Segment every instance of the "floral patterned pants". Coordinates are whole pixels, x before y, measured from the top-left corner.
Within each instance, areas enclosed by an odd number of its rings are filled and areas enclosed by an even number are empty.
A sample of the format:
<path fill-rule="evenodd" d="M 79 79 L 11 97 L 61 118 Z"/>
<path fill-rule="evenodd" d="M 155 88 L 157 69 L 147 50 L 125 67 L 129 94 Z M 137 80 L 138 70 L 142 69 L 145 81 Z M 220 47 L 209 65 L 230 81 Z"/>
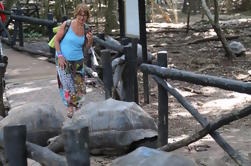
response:
<path fill-rule="evenodd" d="M 74 61 L 68 61 L 63 69 L 58 66 L 58 61 L 57 56 L 55 60 L 56 64 L 57 76 L 59 92 L 62 99 L 64 103 L 67 107 L 71 106 L 76 108 L 77 110 L 81 106 L 79 102 L 86 92 L 85 78 L 85 74 L 83 65 L 83 58 L 82 60 Z"/>

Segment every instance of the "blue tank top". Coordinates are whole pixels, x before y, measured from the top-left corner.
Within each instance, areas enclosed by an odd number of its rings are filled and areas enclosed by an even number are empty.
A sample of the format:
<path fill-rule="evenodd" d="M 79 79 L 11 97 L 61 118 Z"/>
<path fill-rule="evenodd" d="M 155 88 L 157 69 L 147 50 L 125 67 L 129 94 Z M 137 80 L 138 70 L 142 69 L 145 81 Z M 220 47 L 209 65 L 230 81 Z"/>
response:
<path fill-rule="evenodd" d="M 85 36 L 80 36 L 76 35 L 74 31 L 72 30 L 71 26 L 70 26 L 62 41 L 60 43 L 60 48 L 62 53 L 64 57 L 67 61 L 74 61 L 79 60 L 84 58 L 84 54 L 82 48 L 85 41 Z"/>

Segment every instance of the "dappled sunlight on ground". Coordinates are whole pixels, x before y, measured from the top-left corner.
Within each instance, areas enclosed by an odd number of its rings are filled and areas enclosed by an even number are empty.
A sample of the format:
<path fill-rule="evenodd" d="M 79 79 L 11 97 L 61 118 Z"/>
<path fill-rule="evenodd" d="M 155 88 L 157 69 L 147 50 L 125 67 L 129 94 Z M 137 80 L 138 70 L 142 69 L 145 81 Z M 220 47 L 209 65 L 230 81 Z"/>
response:
<path fill-rule="evenodd" d="M 32 69 L 30 68 L 21 68 L 13 70 L 8 70 L 6 73 L 6 75 L 19 75 L 24 72 L 30 71 Z"/>
<path fill-rule="evenodd" d="M 14 95 L 27 93 L 40 90 L 42 89 L 42 87 L 36 88 L 25 87 L 21 87 L 19 88 L 15 88 L 8 91 L 8 95 Z"/>
<path fill-rule="evenodd" d="M 208 111 L 204 111 L 203 113 L 211 113 L 228 110 L 232 110 L 240 107 L 247 103 L 250 103 L 251 101 L 251 95 L 249 95 L 238 93 L 232 92 L 234 93 L 227 93 L 224 98 L 214 99 L 204 103 L 202 107 L 204 109 L 208 109 Z"/>

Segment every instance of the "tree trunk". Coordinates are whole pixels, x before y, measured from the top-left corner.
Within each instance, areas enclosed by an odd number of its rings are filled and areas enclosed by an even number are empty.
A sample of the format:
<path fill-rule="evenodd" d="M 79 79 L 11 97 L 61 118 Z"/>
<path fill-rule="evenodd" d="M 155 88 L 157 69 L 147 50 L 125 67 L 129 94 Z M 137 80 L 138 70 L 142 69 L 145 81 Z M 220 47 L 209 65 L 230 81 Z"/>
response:
<path fill-rule="evenodd" d="M 218 17 L 219 19 L 218 8 L 218 4 L 217 0 L 214 0 L 214 4 L 215 8 L 214 6 L 215 11 L 214 9 L 214 15 L 215 13 L 214 18 L 210 11 L 207 5 L 205 0 L 201 0 L 202 6 L 205 12 L 205 13 L 209 20 L 212 26 L 220 40 L 221 40 L 223 47 L 224 48 L 229 59 L 232 59 L 234 56 L 231 50 L 230 49 L 226 39 L 225 36 L 224 32 L 221 30 L 221 26 L 220 28 Z"/>
<path fill-rule="evenodd" d="M 106 21 L 105 26 L 105 34 L 111 34 L 112 29 L 118 28 L 118 25 L 116 15 L 118 15 L 117 12 L 117 1 L 112 0 L 108 0 L 108 7 L 106 11 L 105 17 Z"/>

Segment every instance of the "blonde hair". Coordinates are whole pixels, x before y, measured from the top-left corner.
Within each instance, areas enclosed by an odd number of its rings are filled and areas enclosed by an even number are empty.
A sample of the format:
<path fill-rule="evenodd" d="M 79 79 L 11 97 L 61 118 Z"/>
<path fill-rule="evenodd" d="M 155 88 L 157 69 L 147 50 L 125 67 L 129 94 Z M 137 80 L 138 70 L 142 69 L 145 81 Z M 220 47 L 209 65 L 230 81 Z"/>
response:
<path fill-rule="evenodd" d="M 86 3 L 82 3 L 78 4 L 74 11 L 74 18 L 78 17 L 76 16 L 83 12 L 86 16 L 87 14 L 87 18 L 89 18 L 90 14 L 88 7 L 84 4 Z"/>

